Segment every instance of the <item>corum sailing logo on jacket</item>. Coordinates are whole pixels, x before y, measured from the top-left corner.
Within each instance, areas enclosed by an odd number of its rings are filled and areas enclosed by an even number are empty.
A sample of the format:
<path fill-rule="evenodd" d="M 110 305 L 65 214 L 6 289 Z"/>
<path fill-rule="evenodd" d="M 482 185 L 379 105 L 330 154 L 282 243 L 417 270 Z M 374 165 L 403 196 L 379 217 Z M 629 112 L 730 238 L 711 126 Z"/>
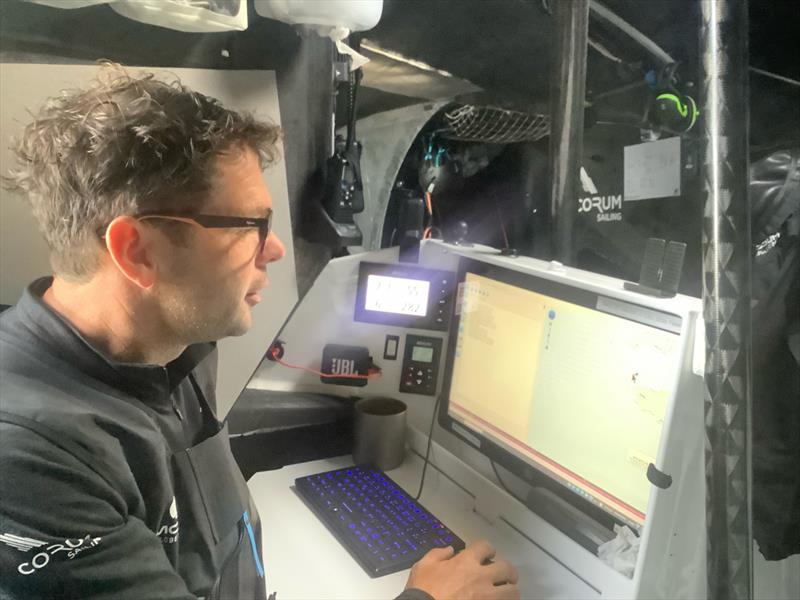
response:
<path fill-rule="evenodd" d="M 6 532 L 0 536 L 0 541 L 13 548 L 25 553 L 35 549 L 40 550 L 29 559 L 19 564 L 16 570 L 23 576 L 31 575 L 48 566 L 52 560 L 64 559 L 71 560 L 83 551 L 97 546 L 101 541 L 102 537 L 93 537 L 87 534 L 84 538 L 68 538 L 59 543 L 50 544 L 46 542 Z M 45 549 L 39 549 L 46 545 Z"/>
<path fill-rule="evenodd" d="M 20 536 L 6 532 L 7 533 L 0 534 L 0 541 L 11 547 L 23 552 L 27 552 L 34 548 L 37 548 L 46 545 L 46 542 L 41 541 L 31 538 Z"/>
<path fill-rule="evenodd" d="M 164 522 L 158 529 L 157 533 L 163 544 L 172 544 L 178 541 L 179 525 L 176 501 L 174 497 L 170 506 L 168 515 L 165 515 Z"/>

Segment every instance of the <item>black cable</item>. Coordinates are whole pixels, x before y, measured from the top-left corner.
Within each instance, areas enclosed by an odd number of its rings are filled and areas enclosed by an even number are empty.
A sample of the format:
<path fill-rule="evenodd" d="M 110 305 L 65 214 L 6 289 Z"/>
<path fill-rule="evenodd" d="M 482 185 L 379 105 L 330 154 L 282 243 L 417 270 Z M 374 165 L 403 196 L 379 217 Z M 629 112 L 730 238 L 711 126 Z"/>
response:
<path fill-rule="evenodd" d="M 421 496 L 424 484 L 426 471 L 429 462 L 429 458 L 432 444 L 432 435 L 435 423 L 439 401 L 438 395 L 434 405 L 432 418 L 429 433 L 429 437 L 425 456 L 422 474 L 418 491 L 414 499 L 418 501 Z"/>
<path fill-rule="evenodd" d="M 352 69 L 352 57 L 348 57 L 349 82 L 348 106 L 346 152 L 349 152 L 353 144 L 357 142 L 356 133 L 357 97 L 360 84 L 363 77 L 363 71 L 360 67 L 357 69 Z M 360 37 L 351 36 L 351 46 L 357 53 L 360 48 Z"/>
<path fill-rule="evenodd" d="M 512 491 L 507 486 L 503 481 L 499 474 L 494 461 L 490 459 L 490 463 L 497 479 L 503 489 L 516 500 L 523 504 L 527 503 L 524 501 Z"/>
<path fill-rule="evenodd" d="M 355 121 L 358 83 L 360 80 L 356 73 L 351 70 L 349 74 L 348 88 L 347 121 L 346 127 L 347 129 L 347 134 L 345 147 L 346 151 L 349 151 L 356 139 L 355 126 Z M 348 64 L 348 68 L 350 68 L 351 60 Z"/>

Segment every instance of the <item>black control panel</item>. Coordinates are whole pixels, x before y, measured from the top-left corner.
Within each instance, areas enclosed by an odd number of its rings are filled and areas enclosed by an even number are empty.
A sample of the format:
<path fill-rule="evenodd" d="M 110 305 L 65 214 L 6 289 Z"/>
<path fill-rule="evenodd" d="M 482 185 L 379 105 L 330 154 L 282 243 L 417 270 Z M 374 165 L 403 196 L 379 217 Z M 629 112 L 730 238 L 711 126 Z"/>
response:
<path fill-rule="evenodd" d="M 428 395 L 435 395 L 441 353 L 442 339 L 438 338 L 413 335 L 410 334 L 406 336 L 405 352 L 403 361 L 399 391 L 409 393 Z"/>
<path fill-rule="evenodd" d="M 359 275 L 354 316 L 355 321 L 419 329 L 446 331 L 449 326 L 452 309 L 455 273 L 446 271 L 407 265 L 361 262 L 359 268 Z"/>

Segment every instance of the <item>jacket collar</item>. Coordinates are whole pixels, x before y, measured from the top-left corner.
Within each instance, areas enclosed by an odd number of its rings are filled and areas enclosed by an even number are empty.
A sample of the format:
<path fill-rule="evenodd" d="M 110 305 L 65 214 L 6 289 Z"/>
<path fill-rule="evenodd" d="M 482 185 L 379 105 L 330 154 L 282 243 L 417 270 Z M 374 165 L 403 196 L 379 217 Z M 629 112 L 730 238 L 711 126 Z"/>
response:
<path fill-rule="evenodd" d="M 214 343 L 197 344 L 190 346 L 177 358 L 163 367 L 159 365 L 118 362 L 93 346 L 82 334 L 44 302 L 43 295 L 52 283 L 52 276 L 35 280 L 24 292 L 16 306 L 5 315 L 3 329 L 10 328 L 13 332 L 42 350 L 62 359 L 66 357 L 77 368 L 89 376 L 144 401 L 166 399 L 180 383 L 215 347 Z"/>

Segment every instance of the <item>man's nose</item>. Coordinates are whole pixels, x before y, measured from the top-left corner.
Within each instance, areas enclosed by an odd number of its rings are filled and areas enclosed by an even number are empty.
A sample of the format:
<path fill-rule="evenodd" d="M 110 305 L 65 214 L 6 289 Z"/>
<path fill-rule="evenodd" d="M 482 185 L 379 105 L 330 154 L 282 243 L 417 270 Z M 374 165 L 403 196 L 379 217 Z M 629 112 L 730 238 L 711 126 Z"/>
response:
<path fill-rule="evenodd" d="M 283 258 L 285 255 L 286 250 L 284 244 L 274 232 L 270 232 L 263 246 L 263 249 L 256 258 L 257 265 L 262 266 L 266 266 L 266 264 L 277 261 Z"/>

